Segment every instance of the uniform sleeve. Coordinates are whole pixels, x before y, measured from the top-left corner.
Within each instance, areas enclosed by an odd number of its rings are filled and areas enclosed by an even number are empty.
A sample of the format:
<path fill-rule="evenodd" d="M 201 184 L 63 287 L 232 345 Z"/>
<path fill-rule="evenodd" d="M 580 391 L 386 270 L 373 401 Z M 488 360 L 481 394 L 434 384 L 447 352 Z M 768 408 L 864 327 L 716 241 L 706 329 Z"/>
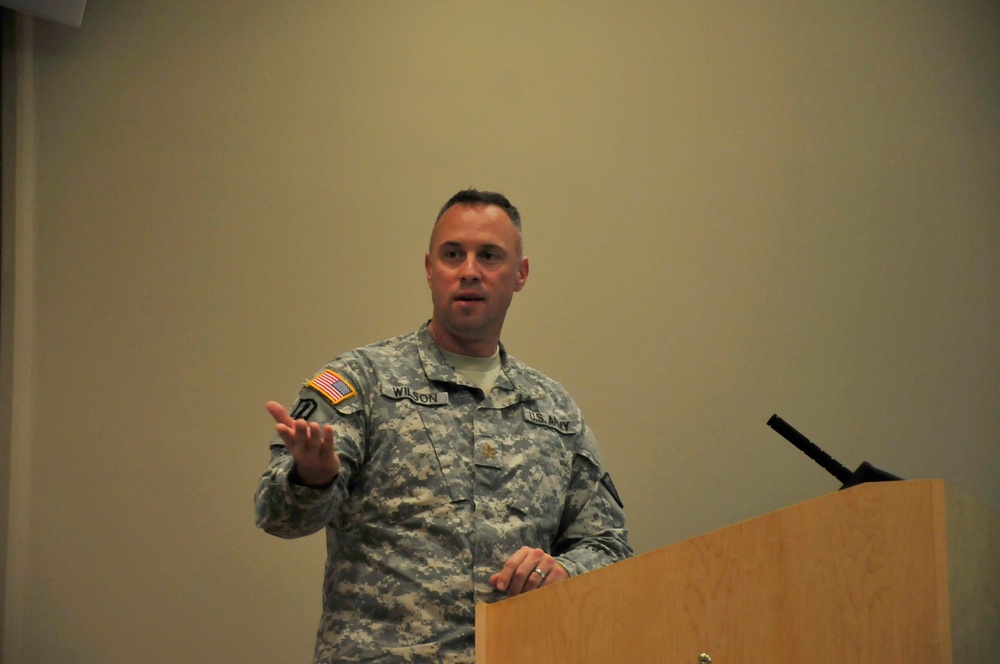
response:
<path fill-rule="evenodd" d="M 356 477 L 364 459 L 365 421 L 363 402 L 365 392 L 357 372 L 344 362 L 333 362 L 316 376 L 332 371 L 354 391 L 353 395 L 335 404 L 332 397 L 309 382 L 303 387 L 291 412 L 294 418 L 332 425 L 334 429 L 334 446 L 341 462 L 340 472 L 331 485 L 320 490 L 295 483 L 294 459 L 276 433 L 270 444 L 270 461 L 259 481 L 255 494 L 255 518 L 257 527 L 270 534 L 285 538 L 294 538 L 313 534 L 329 524 L 336 524 L 339 508 L 347 498 L 352 477 Z"/>
<path fill-rule="evenodd" d="M 623 560 L 633 555 L 633 550 L 629 543 L 623 510 L 616 489 L 601 464 L 598 443 L 589 428 L 584 427 L 580 446 L 577 450 L 572 466 L 572 475 L 559 535 L 553 548 L 553 554 L 572 576 Z"/>

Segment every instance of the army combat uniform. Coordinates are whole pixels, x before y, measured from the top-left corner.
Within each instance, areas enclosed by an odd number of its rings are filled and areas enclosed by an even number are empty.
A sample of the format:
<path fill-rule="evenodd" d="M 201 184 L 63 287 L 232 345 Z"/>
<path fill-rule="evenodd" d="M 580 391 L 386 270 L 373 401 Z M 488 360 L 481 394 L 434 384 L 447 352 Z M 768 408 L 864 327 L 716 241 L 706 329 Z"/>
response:
<path fill-rule="evenodd" d="M 522 545 L 547 551 L 573 576 L 631 556 L 619 498 L 600 463 L 598 444 L 564 387 L 499 350 L 502 370 L 492 390 L 486 396 L 445 362 L 425 324 L 419 331 L 343 354 L 303 387 L 292 417 L 332 424 L 342 468 L 330 488 L 314 489 L 295 483 L 292 458 L 277 435 L 271 445 L 271 459 L 256 492 L 256 524 L 269 533 L 290 539 L 326 529 L 328 553 L 323 590 L 323 608 L 314 662 L 474 662 L 474 604 L 500 600 L 505 596 L 487 582 Z"/>

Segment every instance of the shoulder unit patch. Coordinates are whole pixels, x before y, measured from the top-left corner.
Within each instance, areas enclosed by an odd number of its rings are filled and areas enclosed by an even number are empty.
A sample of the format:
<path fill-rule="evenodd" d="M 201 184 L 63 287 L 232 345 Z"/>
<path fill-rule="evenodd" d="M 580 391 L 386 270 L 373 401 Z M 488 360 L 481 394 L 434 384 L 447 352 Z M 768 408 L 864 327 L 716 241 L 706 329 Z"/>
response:
<path fill-rule="evenodd" d="M 294 420 L 302 419 L 306 420 L 314 413 L 317 407 L 317 402 L 313 399 L 300 399 L 296 404 L 289 416 Z"/>
<path fill-rule="evenodd" d="M 356 391 L 344 378 L 334 371 L 327 369 L 307 382 L 307 386 L 311 387 L 321 394 L 334 405 L 336 405 L 351 397 L 356 395 Z"/>

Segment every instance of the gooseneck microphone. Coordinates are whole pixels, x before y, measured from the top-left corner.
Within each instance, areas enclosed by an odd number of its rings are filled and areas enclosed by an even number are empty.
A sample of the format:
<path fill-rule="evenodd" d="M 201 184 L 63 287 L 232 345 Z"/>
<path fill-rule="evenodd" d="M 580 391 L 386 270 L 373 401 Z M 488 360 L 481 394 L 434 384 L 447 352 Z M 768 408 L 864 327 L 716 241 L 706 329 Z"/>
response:
<path fill-rule="evenodd" d="M 901 480 L 902 478 L 877 468 L 865 461 L 853 473 L 837 461 L 781 418 L 777 414 L 773 414 L 767 422 L 770 427 L 826 470 L 842 483 L 841 489 L 847 488 L 867 482 Z"/>

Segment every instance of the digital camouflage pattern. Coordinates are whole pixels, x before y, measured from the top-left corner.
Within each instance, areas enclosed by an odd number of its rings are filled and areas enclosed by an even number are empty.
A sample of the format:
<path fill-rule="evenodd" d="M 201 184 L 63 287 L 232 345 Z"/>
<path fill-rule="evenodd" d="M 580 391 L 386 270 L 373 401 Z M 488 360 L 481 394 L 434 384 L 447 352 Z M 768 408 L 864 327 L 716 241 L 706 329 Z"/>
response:
<path fill-rule="evenodd" d="M 271 461 L 256 490 L 256 525 L 269 533 L 289 539 L 326 529 L 328 553 L 323 592 L 324 606 L 316 646 L 315 663 L 350 662 L 474 663 L 474 605 L 504 598 L 487 582 L 522 545 L 547 550 L 573 576 L 631 556 L 621 506 L 600 464 L 598 444 L 564 387 L 501 351 L 502 373 L 488 396 L 463 379 L 442 358 L 425 324 L 419 331 L 349 352 L 324 367 L 342 377 L 356 393 L 336 403 L 307 384 L 300 394 L 292 416 L 332 424 L 342 467 L 331 488 L 319 490 L 294 484 L 292 458 L 277 435 L 271 442 Z"/>

